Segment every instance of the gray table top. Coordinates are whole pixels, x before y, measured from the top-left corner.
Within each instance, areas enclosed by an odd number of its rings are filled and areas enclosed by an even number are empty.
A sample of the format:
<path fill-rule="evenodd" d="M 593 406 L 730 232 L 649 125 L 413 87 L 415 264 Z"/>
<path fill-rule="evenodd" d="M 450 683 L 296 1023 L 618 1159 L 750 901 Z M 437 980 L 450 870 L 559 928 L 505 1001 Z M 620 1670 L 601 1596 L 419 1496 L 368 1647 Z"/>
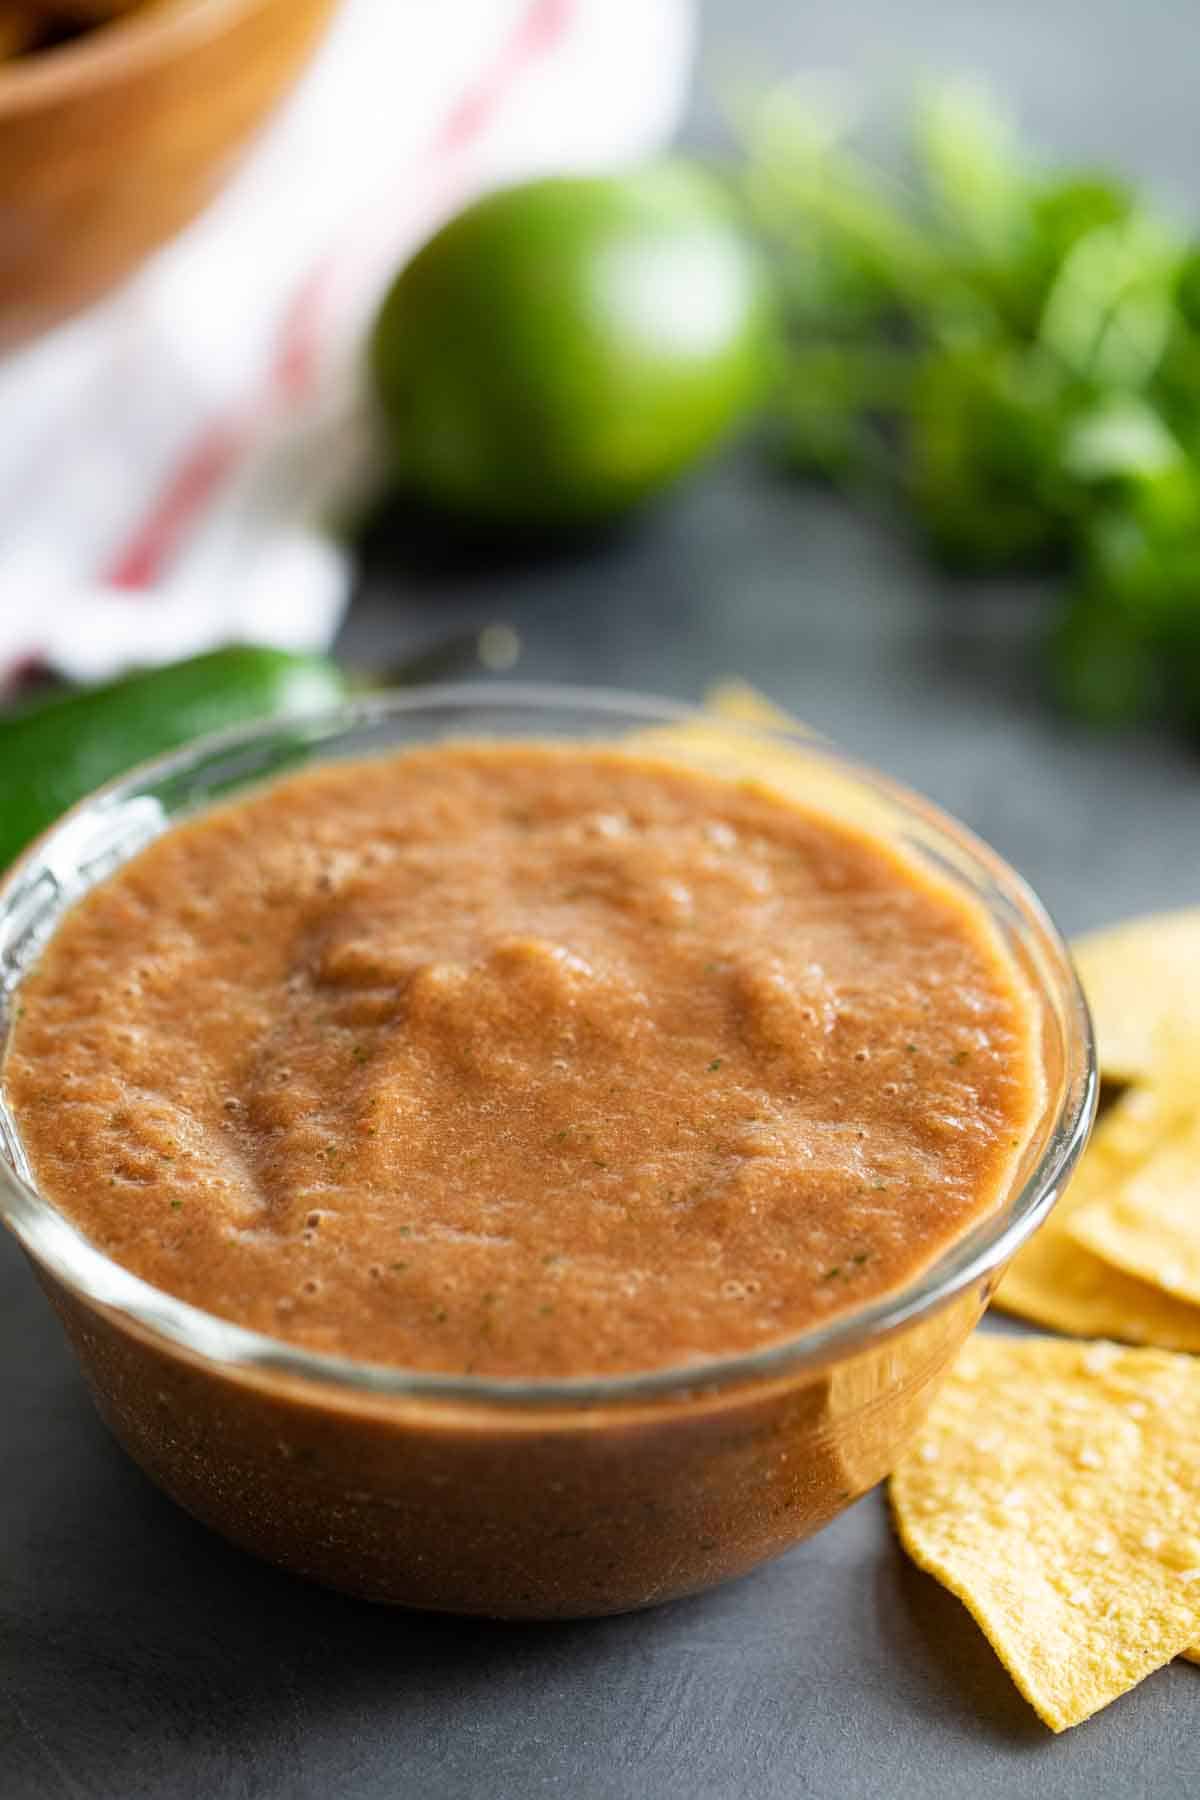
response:
<path fill-rule="evenodd" d="M 9 1241 L 0 1242 L 0 1356 L 7 1379 L 0 1428 L 0 1789 L 5 1800 L 293 1800 L 569 1796 L 574 1800 L 1004 1796 L 1172 1796 L 1195 1792 L 1200 1670 L 1177 1663 L 1081 1729 L 1055 1740 L 1034 1720 L 961 1607 L 899 1555 L 876 1493 L 812 1541 L 732 1587 L 641 1616 L 568 1626 L 510 1628 L 376 1611 L 309 1589 L 226 1548 L 163 1500 L 121 1456 L 93 1415 L 49 1313 Z M 778 482 L 746 451 L 731 455 L 637 530 L 577 557 L 496 565 L 379 544 L 343 639 L 348 656 L 377 661 L 471 621 L 509 620 L 527 641 L 521 674 L 697 697 L 707 682 L 734 670 L 862 756 L 913 783 L 966 819 L 1027 874 L 1067 929 L 1200 897 L 1200 797 L 1194 752 L 1170 740 L 1098 741 L 1053 717 L 1038 695 L 1035 649 L 1045 590 L 941 584 L 891 528 L 852 515 L 833 498 Z M 979 66 L 1014 94 L 1047 144 L 1122 160 L 1169 190 L 1194 170 L 1194 78 L 1200 31 L 1192 0 L 1009 0 L 1002 6 L 880 0 L 718 0 L 705 9 L 707 61 L 716 70 L 755 55 L 768 69 L 807 59 L 893 79 L 916 66 Z"/>

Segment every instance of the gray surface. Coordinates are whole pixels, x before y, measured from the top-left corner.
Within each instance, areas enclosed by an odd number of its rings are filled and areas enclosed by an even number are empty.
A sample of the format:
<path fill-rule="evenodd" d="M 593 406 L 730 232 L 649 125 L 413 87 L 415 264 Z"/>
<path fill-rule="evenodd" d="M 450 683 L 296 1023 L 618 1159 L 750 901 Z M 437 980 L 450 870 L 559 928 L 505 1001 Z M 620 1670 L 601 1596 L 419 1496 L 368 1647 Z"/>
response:
<path fill-rule="evenodd" d="M 158 1497 L 112 1446 L 91 1413 L 49 1315 L 9 1242 L 0 1243 L 0 1358 L 8 1376 L 0 1421 L 0 1798 L 390 1800 L 563 1795 L 575 1800 L 1019 1796 L 1180 1796 L 1197 1791 L 1200 1670 L 1177 1664 L 1080 1730 L 1055 1741 L 1035 1722 L 959 1605 L 907 1566 L 890 1539 L 880 1497 L 870 1497 L 817 1539 L 735 1587 L 641 1617 L 569 1627 L 512 1629 L 383 1614 L 306 1589 L 227 1550 Z M 1191 750 L 1168 742 L 1099 743 L 1056 722 L 1039 702 L 1033 651 L 1040 592 L 942 587 L 889 531 L 848 515 L 834 500 L 775 484 L 745 455 L 731 458 L 637 533 L 578 559 L 497 569 L 382 551 L 345 635 L 349 653 L 373 661 L 472 619 L 512 619 L 529 640 L 523 674 L 696 696 L 708 680 L 735 669 L 857 752 L 921 787 L 970 821 L 1025 871 L 1068 928 L 1200 897 L 1197 767 Z M 806 56 L 893 76 L 916 63 L 981 65 L 1028 102 L 1030 119 L 1047 142 L 1125 159 L 1169 189 L 1194 170 L 1197 25 L 1193 0 L 1016 0 L 895 6 L 892 0 L 745 0 L 707 8 L 710 48 L 722 68 L 754 51 L 767 66 Z"/>

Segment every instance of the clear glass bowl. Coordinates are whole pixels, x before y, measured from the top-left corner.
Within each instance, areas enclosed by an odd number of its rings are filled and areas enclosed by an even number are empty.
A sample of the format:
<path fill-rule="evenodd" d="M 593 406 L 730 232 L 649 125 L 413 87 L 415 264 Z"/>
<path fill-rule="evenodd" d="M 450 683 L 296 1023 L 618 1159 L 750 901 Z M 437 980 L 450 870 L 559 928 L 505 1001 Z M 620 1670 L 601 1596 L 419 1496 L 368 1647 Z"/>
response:
<path fill-rule="evenodd" d="M 81 804 L 24 855 L 0 890 L 0 1057 L 23 976 L 69 905 L 176 820 L 285 771 L 454 737 L 608 739 L 674 728 L 655 748 L 742 774 L 768 749 L 774 779 L 812 807 L 865 824 L 981 902 L 1028 980 L 1039 1010 L 1045 1099 L 1010 1185 L 993 1211 L 899 1291 L 754 1353 L 614 1378 L 520 1381 L 432 1374 L 318 1355 L 239 1327 L 154 1289 L 100 1253 L 35 1189 L 0 1077 L 0 1208 L 64 1324 L 101 1414 L 135 1460 L 182 1505 L 241 1546 L 324 1583 L 381 1601 L 505 1617 L 566 1617 L 626 1610 L 696 1590 L 743 1572 L 821 1527 L 886 1474 L 918 1425 L 939 1382 L 1015 1251 L 1048 1213 L 1083 1147 L 1095 1109 L 1096 1077 L 1089 1018 L 1064 945 L 1030 890 L 997 856 L 931 805 L 810 738 L 724 722 L 679 706 L 593 691 L 492 685 L 441 688 L 363 700 L 328 716 L 226 734 L 139 769 Z"/>

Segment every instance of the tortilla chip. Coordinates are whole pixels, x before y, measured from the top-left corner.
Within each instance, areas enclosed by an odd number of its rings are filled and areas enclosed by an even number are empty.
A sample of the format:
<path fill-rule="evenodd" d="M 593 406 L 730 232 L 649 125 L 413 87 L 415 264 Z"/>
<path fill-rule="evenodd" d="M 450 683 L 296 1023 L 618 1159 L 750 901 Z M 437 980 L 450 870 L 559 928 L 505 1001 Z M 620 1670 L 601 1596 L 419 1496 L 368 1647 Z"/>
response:
<path fill-rule="evenodd" d="M 850 825 L 886 835 L 894 825 L 894 804 L 883 792 L 877 793 L 857 775 L 840 773 L 825 746 L 802 725 L 747 684 L 731 679 L 709 690 L 705 702 L 707 715 L 673 726 L 648 728 L 625 740 L 646 754 L 663 754 L 721 776 L 761 782 L 787 798 Z M 772 732 L 788 733 L 789 737 L 771 737 Z"/>
<path fill-rule="evenodd" d="M 1175 1299 L 1150 1284 L 1125 1275 L 1076 1244 L 1068 1234 L 1045 1226 L 1002 1280 L 994 1303 L 998 1308 L 1048 1328 L 1081 1337 L 1107 1336 L 1133 1345 L 1149 1345 L 1200 1355 L 1200 1309 Z"/>
<path fill-rule="evenodd" d="M 1100 1068 L 1105 1078 L 1128 1082 L 1153 1079 L 1156 1068 L 1156 1037 L 1166 1021 L 1195 1030 L 1200 1023 L 1200 908 L 1140 918 L 1079 939 L 1072 946 L 1077 968 L 1091 1007 L 1097 1034 Z"/>
<path fill-rule="evenodd" d="M 1085 1719 L 1200 1639 L 1200 1361 L 1170 1353 L 1044 1338 L 985 1335 L 972 1338 L 934 1404 L 921 1434 L 891 1478 L 891 1496 L 900 1538 L 909 1555 L 965 1603 L 1026 1698 L 1052 1730 L 1061 1731 Z"/>
<path fill-rule="evenodd" d="M 1074 1241 L 1118 1270 L 1160 1288 L 1173 1297 L 1200 1309 L 1200 1119 L 1192 1119 L 1113 1189 L 1073 1211 L 1065 1228 Z"/>
<path fill-rule="evenodd" d="M 1129 1089 L 1099 1122 L 1073 1180 L 1046 1223 L 1019 1252 L 1002 1279 L 994 1299 L 995 1306 L 1044 1326 L 1085 1337 L 1109 1337 L 1132 1343 L 1200 1353 L 1200 1308 L 1174 1298 L 1155 1285 L 1124 1273 L 1082 1246 L 1073 1234 L 1076 1219 L 1120 1189 L 1187 1121 L 1182 1109 L 1191 1102 L 1190 1084 L 1167 1075 L 1154 1087 Z"/>
<path fill-rule="evenodd" d="M 748 683 L 737 679 L 728 679 L 707 689 L 704 699 L 705 709 L 734 722 L 771 729 L 803 733 L 807 728 Z"/>

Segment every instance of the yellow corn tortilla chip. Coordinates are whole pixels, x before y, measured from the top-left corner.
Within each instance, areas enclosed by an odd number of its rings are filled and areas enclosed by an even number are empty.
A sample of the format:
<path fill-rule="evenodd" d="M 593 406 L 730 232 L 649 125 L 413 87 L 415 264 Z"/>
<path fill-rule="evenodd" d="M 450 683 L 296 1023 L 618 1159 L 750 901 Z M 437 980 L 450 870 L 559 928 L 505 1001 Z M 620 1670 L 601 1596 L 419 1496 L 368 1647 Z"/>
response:
<path fill-rule="evenodd" d="M 718 683 L 706 691 L 704 699 L 705 708 L 723 718 L 744 724 L 772 729 L 803 733 L 807 728 L 752 686 L 739 679 L 731 678 Z"/>
<path fill-rule="evenodd" d="M 899 1535 L 908 1554 L 966 1604 L 1027 1700 L 1056 1732 L 1082 1721 L 1190 1646 L 1200 1645 L 1200 1361 L 1166 1352 L 1044 1338 L 979 1335 L 970 1341 L 932 1408 L 922 1432 L 891 1478 L 891 1497 Z"/>
<path fill-rule="evenodd" d="M 648 754 L 663 753 L 719 774 L 760 781 L 797 802 L 854 825 L 886 833 L 894 821 L 893 803 L 852 775 L 841 775 L 829 759 L 828 748 L 812 737 L 807 728 L 742 681 L 728 680 L 709 690 L 704 701 L 708 717 L 637 732 L 627 741 Z M 754 729 L 791 733 L 788 739 L 757 735 Z"/>
<path fill-rule="evenodd" d="M 1071 946 L 1096 1027 L 1101 1074 L 1110 1079 L 1128 1082 L 1153 1079 L 1157 1066 L 1156 1039 L 1165 1021 L 1174 1021 L 1185 1029 L 1200 1022 L 1200 912 L 1200 908 L 1137 918 L 1124 924 L 1082 937 Z"/>
<path fill-rule="evenodd" d="M 1163 1066 L 1163 1078 L 1155 1086 L 1130 1088 L 1098 1123 L 1074 1179 L 1045 1224 L 1019 1252 L 1000 1283 L 993 1304 L 1043 1326 L 1085 1337 L 1112 1337 L 1131 1343 L 1200 1353 L 1200 1308 L 1172 1297 L 1153 1284 L 1124 1273 L 1082 1246 L 1073 1235 L 1074 1221 L 1093 1205 L 1103 1202 L 1144 1165 L 1186 1122 L 1192 1087 L 1184 1076 L 1190 1057 Z"/>
<path fill-rule="evenodd" d="M 1178 1300 L 1150 1284 L 1125 1275 L 1075 1243 L 1068 1234 L 1048 1225 L 1019 1257 L 1001 1283 L 994 1302 L 997 1308 L 1048 1328 L 1081 1337 L 1111 1337 L 1133 1345 L 1149 1345 L 1200 1355 L 1200 1309 Z"/>
<path fill-rule="evenodd" d="M 1124 1273 L 1156 1286 L 1175 1298 L 1200 1309 L 1200 1118 L 1195 1118 L 1167 1140 L 1113 1190 L 1091 1200 L 1072 1212 L 1064 1229 L 1077 1244 Z"/>

